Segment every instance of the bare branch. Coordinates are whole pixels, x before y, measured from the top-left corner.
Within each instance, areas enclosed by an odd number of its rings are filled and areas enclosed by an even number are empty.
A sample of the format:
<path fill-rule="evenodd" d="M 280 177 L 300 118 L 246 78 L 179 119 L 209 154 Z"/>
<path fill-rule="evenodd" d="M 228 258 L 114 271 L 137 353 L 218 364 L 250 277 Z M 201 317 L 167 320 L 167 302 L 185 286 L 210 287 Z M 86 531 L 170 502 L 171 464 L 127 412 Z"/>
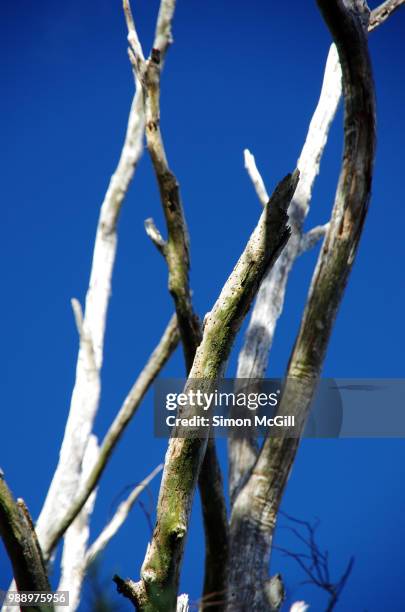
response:
<path fill-rule="evenodd" d="M 142 84 L 144 93 L 146 125 L 146 140 L 159 188 L 163 210 L 166 219 L 168 240 L 164 251 L 168 267 L 169 279 L 169 289 L 174 301 L 187 369 L 191 368 L 196 349 L 201 339 L 199 320 L 193 310 L 189 282 L 189 237 L 181 200 L 178 182 L 174 174 L 169 168 L 160 129 L 160 55 L 157 50 L 153 50 L 151 56 L 145 64 L 145 70 Z"/>
<path fill-rule="evenodd" d="M 306 233 L 302 235 L 301 240 L 299 253 L 301 254 L 310 250 L 313 248 L 324 238 L 329 227 L 329 223 L 319 226 L 314 227 Z"/>
<path fill-rule="evenodd" d="M 3 540 L 7 553 L 12 565 L 14 578 L 19 591 L 50 591 L 50 586 L 40 548 L 32 521 L 25 503 L 22 499 L 15 501 L 7 485 L 3 474 L 0 478 L 0 534 Z M 34 610 L 44 610 L 46 606 L 38 606 Z"/>
<path fill-rule="evenodd" d="M 167 243 L 163 238 L 160 232 L 156 226 L 152 218 L 145 219 L 145 230 L 147 234 L 152 241 L 160 252 L 165 256 L 165 251 Z"/>
<path fill-rule="evenodd" d="M 54 547 L 76 517 L 94 490 L 103 472 L 114 449 L 124 431 L 140 404 L 145 394 L 164 365 L 178 344 L 179 338 L 176 319 L 174 315 L 168 325 L 158 345 L 150 357 L 146 365 L 131 389 L 100 446 L 98 457 L 92 468 L 88 477 L 79 492 L 74 497 L 69 507 L 58 523 L 54 524 L 52 535 L 45 554 L 49 557 Z"/>
<path fill-rule="evenodd" d="M 307 611 L 309 608 L 308 604 L 307 604 L 303 601 L 297 601 L 291 606 L 290 611 L 291 612 L 307 612 Z"/>
<path fill-rule="evenodd" d="M 80 317 L 77 301 L 73 303 L 77 323 L 86 342 L 80 342 L 76 371 L 76 378 L 71 400 L 71 404 L 58 464 L 36 527 L 39 541 L 46 557 L 54 544 L 55 528 L 67 511 L 78 490 L 84 456 L 99 404 L 100 394 L 100 373 L 102 362 L 105 327 L 111 287 L 111 281 L 117 245 L 117 224 L 122 204 L 142 151 L 142 141 L 144 130 L 144 121 L 142 91 L 138 90 L 134 97 L 131 108 L 125 140 L 118 165 L 111 179 L 100 211 L 84 317 Z M 95 367 L 89 367 L 89 354 L 90 346 L 94 354 Z"/>
<path fill-rule="evenodd" d="M 293 528 L 289 528 L 296 536 L 298 540 L 304 543 L 308 550 L 308 554 L 296 552 L 275 545 L 274 548 L 297 562 L 308 578 L 307 583 L 311 583 L 328 593 L 329 599 L 327 607 L 327 611 L 332 611 L 336 605 L 344 587 L 345 586 L 353 568 L 355 558 L 351 557 L 341 577 L 333 582 L 330 577 L 329 558 L 328 552 L 322 552 L 316 541 L 315 535 L 319 523 L 318 521 L 313 524 L 307 521 L 299 520 L 284 513 L 281 514 L 289 520 L 298 524 L 307 534 L 307 538 L 298 530 Z"/>
<path fill-rule="evenodd" d="M 197 348 L 201 341 L 201 331 L 199 319 L 193 308 L 189 280 L 190 259 L 188 230 L 184 214 L 178 181 L 175 175 L 169 167 L 160 128 L 160 78 L 164 54 L 172 40 L 171 26 L 175 5 L 174 0 L 161 0 L 154 46 L 149 59 L 143 63 L 139 58 L 139 51 L 135 48 L 130 58 L 134 68 L 135 76 L 142 84 L 144 95 L 144 110 L 146 118 L 146 139 L 160 193 L 162 206 L 166 222 L 168 239 L 165 243 L 153 225 L 147 226 L 147 232 L 165 257 L 168 268 L 168 283 L 175 307 L 183 349 L 187 374 L 191 369 Z M 199 481 L 203 511 L 206 551 L 204 591 L 221 590 L 226 581 L 227 532 L 226 506 L 223 493 L 221 473 L 215 447 L 215 439 L 209 439 L 203 468 Z M 133 20 L 127 20 L 128 28 L 135 28 Z"/>
<path fill-rule="evenodd" d="M 79 337 L 80 339 L 83 335 L 83 313 L 82 308 L 80 303 L 76 298 L 72 298 L 71 300 L 71 304 Z"/>
<path fill-rule="evenodd" d="M 224 498 L 224 488 L 222 476 L 216 452 L 215 439 L 209 438 L 198 479 L 202 510 L 206 550 L 204 572 L 203 596 L 224 590 L 227 583 L 229 543 L 227 508 Z M 218 607 L 217 612 L 222 608 Z"/>
<path fill-rule="evenodd" d="M 128 30 L 128 40 L 131 52 L 130 57 L 135 71 L 139 80 L 142 81 L 142 71 L 144 66 L 145 60 L 144 54 L 142 48 L 136 29 L 129 1 L 127 0 L 123 0 L 123 8 Z"/>
<path fill-rule="evenodd" d="M 268 356 L 274 335 L 276 324 L 282 310 L 288 277 L 293 264 L 299 252 L 303 223 L 308 212 L 314 182 L 319 170 L 320 162 L 327 139 L 330 126 L 336 113 L 341 93 L 341 72 L 336 48 L 332 44 L 326 64 L 324 79 L 318 104 L 311 121 L 306 140 L 297 165 L 300 170 L 300 180 L 289 210 L 293 230 L 292 237 L 273 269 L 266 276 L 259 291 L 246 335 L 245 342 L 239 357 L 237 378 L 261 378 L 267 368 Z"/>
<path fill-rule="evenodd" d="M 121 206 L 141 153 L 144 130 L 143 95 L 142 89 L 138 85 L 131 109 L 125 141 L 117 168 L 111 179 L 101 210 L 97 231 L 89 288 L 86 300 L 86 312 L 80 323 L 81 337 L 87 340 L 80 345 L 75 386 L 72 397 L 71 406 L 59 462 L 45 504 L 38 521 L 38 533 L 47 555 L 55 544 L 55 536 L 64 517 L 78 489 L 82 463 L 85 450 L 99 402 L 100 392 L 99 374 L 101 367 L 106 315 L 109 298 L 112 272 L 115 257 L 117 237 L 116 228 Z M 163 53 L 170 42 L 170 25 L 167 20 L 173 3 L 165 2 L 165 10 L 158 16 L 157 31 Z M 140 61 L 144 61 L 142 49 L 137 39 L 135 26 L 128 3 L 124 2 L 125 12 L 130 31 L 130 42 Z M 88 358 L 90 346 L 93 350 L 96 368 L 90 369 L 86 366 L 85 350 Z M 75 301 L 75 315 L 80 315 Z M 75 508 L 70 508 L 70 517 L 74 514 Z M 78 324 L 80 319 L 76 317 Z"/>
<path fill-rule="evenodd" d="M 176 5 L 176 0 L 162 0 L 160 4 L 153 48 L 160 51 L 161 62 L 163 62 L 168 48 L 173 41 L 172 33 L 171 30 L 173 18 Z"/>
<path fill-rule="evenodd" d="M 336 47 L 332 45 L 329 52 L 320 97 L 309 127 L 307 136 L 297 164 L 300 171 L 300 180 L 289 209 L 292 229 L 292 235 L 290 240 L 273 267 L 266 275 L 259 289 L 255 305 L 252 311 L 243 346 L 239 354 L 236 378 L 241 379 L 261 379 L 266 371 L 270 352 L 278 320 L 282 312 L 289 275 L 293 265 L 300 253 L 303 222 L 308 212 L 314 182 L 319 170 L 320 162 L 327 139 L 329 129 L 337 110 L 341 93 L 341 72 Z M 236 493 L 257 458 L 257 444 L 255 440 L 245 437 L 231 436 L 228 443 L 229 465 L 229 483 L 231 502 L 235 497 Z M 253 177 L 259 171 L 254 165 Z M 263 182 L 260 176 L 256 181 Z"/>
<path fill-rule="evenodd" d="M 140 495 L 153 479 L 163 468 L 163 464 L 159 464 L 140 484 L 136 486 L 126 500 L 120 504 L 113 517 L 90 547 L 88 549 L 85 556 L 85 567 L 88 567 L 104 549 L 120 528 L 125 521 L 133 506 Z"/>
<path fill-rule="evenodd" d="M 177 599 L 177 605 L 176 612 L 188 612 L 189 610 L 189 599 L 187 594 L 181 594 Z"/>
<path fill-rule="evenodd" d="M 83 355 L 86 359 L 86 363 L 85 367 L 87 371 L 92 372 L 94 377 L 98 379 L 98 371 L 95 354 L 92 341 L 84 326 L 84 321 L 82 308 L 80 303 L 76 298 L 72 298 L 71 303 L 76 326 L 78 332 L 80 345 L 83 350 Z"/>
<path fill-rule="evenodd" d="M 164 251 L 169 273 L 169 289 L 174 301 L 187 369 L 191 368 L 196 349 L 201 339 L 201 334 L 198 318 L 193 310 L 189 282 L 189 237 L 181 200 L 178 182 L 174 174 L 170 169 L 167 160 L 160 128 L 160 95 L 161 49 L 166 50 L 171 41 L 171 22 L 176 2 L 162 0 L 158 20 L 156 35 L 158 46 L 153 48 L 149 59 L 145 61 L 140 50 L 140 45 L 128 0 L 124 0 L 124 4 L 129 40 L 135 60 L 133 64 L 142 87 L 144 99 L 144 111 L 146 119 L 146 139 L 160 193 L 163 211 L 166 219 L 168 239 Z M 152 226 L 152 240 L 157 236 L 155 230 Z M 131 45 L 135 39 L 135 46 Z M 161 243 L 161 236 L 157 239 Z"/>
<path fill-rule="evenodd" d="M 405 0 L 387 0 L 371 12 L 368 28 L 369 32 L 373 30 L 380 25 L 394 12 L 402 6 L 405 2 Z"/>
<path fill-rule="evenodd" d="M 86 569 L 85 558 L 90 531 L 89 524 L 91 515 L 94 507 L 96 496 L 96 489 L 94 489 L 81 511 L 65 534 L 61 563 L 61 577 L 57 590 L 69 592 L 69 609 L 73 612 L 76 610 L 79 604 L 81 591 Z M 92 434 L 89 439 L 84 458 L 80 483 L 81 488 L 88 477 L 91 470 L 98 457 L 99 449 L 96 436 Z M 55 605 L 56 612 L 64 612 L 63 606 Z"/>
<path fill-rule="evenodd" d="M 298 337 L 290 360 L 278 414 L 294 415 L 300 431 L 302 431 L 317 384 L 336 314 L 342 298 L 358 246 L 369 203 L 375 146 L 375 112 L 374 89 L 364 24 L 366 16 L 362 0 L 337 0 L 331 4 L 328 0 L 317 0 L 337 45 L 342 69 L 345 98 L 345 136 L 343 162 L 331 221 L 314 274 Z M 240 561 L 233 564 L 230 580 L 230 590 L 238 586 L 238 603 L 248 602 L 252 610 L 261 610 L 257 586 L 268 563 L 272 535 L 281 498 L 299 443 L 299 439 L 290 437 L 288 432 L 282 437 L 267 437 L 248 480 L 236 497 L 231 518 L 231 555 L 249 559 L 249 582 L 244 577 L 246 566 Z"/>
<path fill-rule="evenodd" d="M 73 516 L 76 508 L 70 508 L 71 500 L 75 498 L 78 489 L 82 462 L 88 440 L 99 404 L 100 390 L 99 372 L 101 368 L 106 316 L 111 288 L 111 280 L 116 251 L 117 235 L 117 223 L 121 207 L 143 148 L 142 144 L 144 132 L 144 108 L 142 88 L 138 85 L 131 107 L 125 140 L 118 165 L 111 179 L 101 208 L 94 250 L 92 268 L 86 302 L 85 314 L 82 326 L 92 343 L 98 372 L 96 376 L 89 377 L 85 367 L 84 346 L 79 349 L 75 386 L 72 396 L 71 405 L 58 465 L 43 508 L 37 523 L 38 536 L 46 557 L 56 543 L 55 537 L 58 531 L 62 534 L 65 528 L 59 528 L 61 524 L 67 524 L 64 518 L 66 514 Z M 164 2 L 165 8 L 158 18 L 157 29 L 158 42 L 163 54 L 171 41 L 169 18 L 174 2 Z M 131 45 L 135 47 L 140 59 L 144 60 L 142 49 L 131 35 Z M 131 12 L 127 10 L 125 14 L 131 30 L 136 32 Z M 124 7 L 130 8 L 128 2 L 124 2 Z"/>
<path fill-rule="evenodd" d="M 323 83 L 318 104 L 312 118 L 304 146 L 297 165 L 301 173 L 300 181 L 290 207 L 289 213 L 292 223 L 292 237 L 274 267 L 264 279 L 255 304 L 238 361 L 237 378 L 262 378 L 265 374 L 277 323 L 282 311 L 290 272 L 297 257 L 303 252 L 301 239 L 303 223 L 308 213 L 314 181 L 319 172 L 320 164 L 332 122 L 336 114 L 341 96 L 341 70 L 337 52 L 334 43 L 330 49 L 325 67 Z M 230 492 L 232 500 L 238 488 L 255 461 L 257 456 L 257 446 L 254 440 L 231 438 L 229 442 L 230 477 Z M 369 31 L 382 24 L 396 8 L 403 4 L 405 0 L 389 0 L 373 11 L 370 18 Z M 252 157 L 248 157 L 249 170 L 253 183 L 259 185 L 258 197 L 262 201 L 262 190 L 266 188 Z"/>
<path fill-rule="evenodd" d="M 185 392 L 192 388 L 196 379 L 205 379 L 208 390 L 223 373 L 232 344 L 253 299 L 265 271 L 273 264 L 291 234 L 287 225 L 288 218 L 286 211 L 297 184 L 300 173 L 296 171 L 280 182 L 265 208 L 258 223 L 233 271 L 226 282 L 214 306 L 206 320 L 202 341 L 197 350 Z M 207 439 L 174 438 L 170 439 L 161 486 L 157 511 L 157 524 L 142 567 L 142 580 L 138 583 L 126 583 L 126 594 L 141 611 L 155 607 L 170 609 L 175 607 L 179 576 L 179 571 L 197 478 L 206 448 Z M 186 406 L 183 413 L 187 414 L 192 410 L 192 406 Z"/>
<path fill-rule="evenodd" d="M 259 199 L 262 205 L 265 206 L 269 199 L 269 197 L 263 180 L 257 168 L 254 156 L 250 152 L 248 149 L 244 149 L 244 155 L 245 167 L 251 179 L 256 192 Z"/>

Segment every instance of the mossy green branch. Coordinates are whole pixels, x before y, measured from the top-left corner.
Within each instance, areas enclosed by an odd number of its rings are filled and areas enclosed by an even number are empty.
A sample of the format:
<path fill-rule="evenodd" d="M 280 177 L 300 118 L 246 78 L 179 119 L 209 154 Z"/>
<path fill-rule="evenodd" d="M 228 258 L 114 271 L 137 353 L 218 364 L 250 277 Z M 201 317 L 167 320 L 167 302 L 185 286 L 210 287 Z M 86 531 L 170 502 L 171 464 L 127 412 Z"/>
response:
<path fill-rule="evenodd" d="M 40 548 L 32 521 L 27 508 L 22 499 L 15 501 L 12 494 L 5 481 L 4 477 L 0 475 L 0 533 L 2 538 L 13 569 L 13 575 L 19 591 L 36 591 L 51 592 L 50 586 Z M 36 605 L 24 608 L 29 612 L 43 612 L 53 610 L 53 606 Z"/>
<path fill-rule="evenodd" d="M 206 318 L 202 341 L 198 348 L 185 390 L 186 394 L 197 382 L 200 387 L 203 378 L 204 391 L 210 388 L 222 374 L 235 337 L 254 297 L 263 275 L 274 262 L 289 238 L 288 216 L 286 212 L 298 182 L 299 173 L 296 171 L 282 180 L 265 207 L 258 223 L 233 271 L 224 286 L 211 312 Z M 144 611 L 161 611 L 170 612 L 175 610 L 180 567 L 190 515 L 194 491 L 208 439 L 179 438 L 170 439 L 159 498 L 156 527 L 142 567 L 142 580 L 131 587 L 132 599 L 137 609 Z M 184 412 L 191 411 L 192 406 L 184 407 Z"/>

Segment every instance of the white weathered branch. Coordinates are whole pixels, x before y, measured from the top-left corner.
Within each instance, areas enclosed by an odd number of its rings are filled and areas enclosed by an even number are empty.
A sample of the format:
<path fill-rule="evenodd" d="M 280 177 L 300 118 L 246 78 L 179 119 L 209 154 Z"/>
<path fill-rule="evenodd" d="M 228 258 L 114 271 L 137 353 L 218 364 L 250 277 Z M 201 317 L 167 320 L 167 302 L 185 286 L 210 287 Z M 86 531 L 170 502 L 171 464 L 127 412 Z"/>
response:
<path fill-rule="evenodd" d="M 189 598 L 187 594 L 181 594 L 177 599 L 177 605 L 176 612 L 188 612 L 189 610 Z"/>
<path fill-rule="evenodd" d="M 71 298 L 71 304 L 74 316 L 75 322 L 79 337 L 80 347 L 83 351 L 86 360 L 87 368 L 91 372 L 94 377 L 98 377 L 98 369 L 96 363 L 95 352 L 94 352 L 92 340 L 85 330 L 83 320 L 83 311 L 80 302 L 75 298 Z"/>
<path fill-rule="evenodd" d="M 87 476 L 74 496 L 67 511 L 53 524 L 52 537 L 49 541 L 49 550 L 52 551 L 59 540 L 73 522 L 96 487 L 114 449 L 128 424 L 132 418 L 149 388 L 176 347 L 179 341 L 176 316 L 173 315 L 159 343 L 151 355 L 144 368 L 129 392 L 101 444 L 98 455 Z"/>
<path fill-rule="evenodd" d="M 243 346 L 239 355 L 237 371 L 237 378 L 262 378 L 266 371 L 277 322 L 282 312 L 289 274 L 296 259 L 303 252 L 302 233 L 303 223 L 308 213 L 315 179 L 319 172 L 320 164 L 327 141 L 330 128 L 337 111 L 342 93 L 340 64 L 335 45 L 332 44 L 328 55 L 320 97 L 309 127 L 305 143 L 297 164 L 300 171 L 300 180 L 289 210 L 293 233 L 289 242 L 273 268 L 264 279 L 258 293 L 255 306 L 252 311 Z M 249 470 L 256 457 L 255 447 L 248 440 L 231 440 L 229 449 L 230 459 L 230 489 L 232 497 L 244 473 Z M 397 9 L 404 4 L 405 0 L 388 0 L 371 12 L 369 27 L 370 32 L 380 25 Z M 247 151 L 245 155 L 245 165 L 262 204 L 267 193 L 263 180 L 258 171 L 253 156 Z M 308 234 L 303 243 L 310 243 Z"/>
<path fill-rule="evenodd" d="M 93 511 L 96 495 L 95 488 L 92 494 L 87 501 L 80 513 L 67 531 L 65 536 L 61 564 L 61 578 L 59 583 L 58 590 L 65 591 L 69 591 L 69 609 L 73 612 L 77 609 L 80 601 L 80 595 L 86 569 L 86 565 L 85 558 L 90 529 L 89 528 L 89 519 Z M 96 436 L 92 434 L 89 439 L 84 458 L 80 486 L 86 480 L 92 467 L 97 459 L 99 450 Z M 65 607 L 55 606 L 55 612 L 65 612 Z"/>
<path fill-rule="evenodd" d="M 297 164 L 300 174 L 300 179 L 289 209 L 292 232 L 290 240 L 273 267 L 264 278 L 257 295 L 256 302 L 252 311 L 244 342 L 238 358 L 237 378 L 262 378 L 266 371 L 277 322 L 282 312 L 289 274 L 296 259 L 301 252 L 302 227 L 309 208 L 314 181 L 319 171 L 320 163 L 331 125 L 337 110 L 341 95 L 341 70 L 335 45 L 332 45 L 329 52 L 320 97 L 309 127 L 307 137 Z M 232 499 L 245 474 L 250 469 L 257 457 L 255 442 L 248 439 L 235 437 L 229 439 L 230 483 L 230 493 Z M 267 192 L 252 155 L 245 151 L 245 165 L 262 203 Z"/>
<path fill-rule="evenodd" d="M 244 155 L 245 167 L 251 179 L 257 195 L 262 205 L 265 206 L 268 201 L 269 197 L 263 180 L 261 175 L 257 168 L 254 155 L 247 149 L 244 149 Z"/>
<path fill-rule="evenodd" d="M 306 140 L 298 161 L 298 167 L 300 171 L 300 178 L 297 189 L 290 206 L 289 213 L 293 231 L 293 235 L 274 267 L 265 278 L 259 291 L 251 317 L 244 344 L 239 357 L 237 378 L 261 378 L 267 368 L 268 356 L 277 322 L 282 310 L 287 280 L 292 266 L 300 251 L 300 247 L 303 222 L 308 212 L 314 182 L 319 170 L 320 163 L 329 132 L 330 127 L 337 110 L 341 95 L 341 71 L 335 46 L 332 44 L 327 60 L 322 88 L 319 101 L 310 124 Z M 254 163 L 254 157 L 249 153 L 251 160 L 249 173 L 255 186 L 263 182 Z M 261 334 L 265 330 L 266 339 L 259 342 Z"/>
<path fill-rule="evenodd" d="M 170 44 L 172 44 L 173 40 L 171 28 L 176 4 L 176 0 L 161 0 L 155 33 L 154 48 L 159 50 L 163 59 Z"/>
<path fill-rule="evenodd" d="M 308 608 L 309 610 L 309 605 L 307 604 L 303 601 L 298 601 L 294 603 L 293 603 L 290 609 L 290 612 L 307 612 Z"/>
<path fill-rule="evenodd" d="M 122 203 L 142 151 L 142 142 L 144 131 L 144 121 L 142 95 L 140 89 L 135 95 L 131 108 L 125 141 L 117 168 L 111 180 L 101 208 L 96 235 L 91 272 L 84 317 L 79 323 L 82 337 L 86 340 L 80 342 L 76 371 L 76 378 L 71 400 L 71 404 L 58 464 L 36 527 L 39 541 L 46 557 L 50 554 L 49 545 L 53 538 L 54 527 L 66 512 L 77 492 L 81 476 L 82 463 L 99 403 L 100 395 L 100 371 L 102 366 L 104 337 L 107 311 L 111 289 L 111 280 L 116 251 L 117 237 L 117 223 Z M 90 348 L 94 356 L 94 364 L 89 364 Z M 76 321 L 78 313 L 77 303 L 74 302 Z"/>
<path fill-rule="evenodd" d="M 148 236 L 162 254 L 164 254 L 164 250 L 166 246 L 166 242 L 163 238 L 160 232 L 156 226 L 154 222 L 153 218 L 147 218 L 144 223 L 146 232 Z"/>
<path fill-rule="evenodd" d="M 281 436 L 268 436 L 245 482 L 234 500 L 230 528 L 231 556 L 234 560 L 229 573 L 230 593 L 237 593 L 238 605 L 249 604 L 252 610 L 265 610 L 259 587 L 261 577 L 268 566 L 274 527 L 283 492 L 298 448 L 299 442 L 316 388 L 336 316 L 355 257 L 367 212 L 370 195 L 375 149 L 375 111 L 374 88 L 364 23 L 368 17 L 367 6 L 360 0 L 316 0 L 338 46 L 344 79 L 345 99 L 344 151 L 342 165 L 330 225 L 314 273 L 299 332 L 288 365 L 281 400 L 277 409 L 277 415 L 292 415 L 296 418 L 294 433 L 285 430 Z"/>
<path fill-rule="evenodd" d="M 302 235 L 301 240 L 299 251 L 299 254 L 305 253 L 313 248 L 324 238 L 329 226 L 329 223 L 315 227 Z"/>
<path fill-rule="evenodd" d="M 85 567 L 87 568 L 105 548 L 110 541 L 115 535 L 125 521 L 133 506 L 140 495 L 153 479 L 163 468 L 163 464 L 160 464 L 139 484 L 135 487 L 126 500 L 121 503 L 113 517 L 102 531 L 98 537 L 88 549 L 85 556 Z"/>
<path fill-rule="evenodd" d="M 173 41 L 171 28 L 176 4 L 176 0 L 161 0 L 157 21 L 153 46 L 154 50 L 159 51 L 160 57 L 159 57 L 161 68 L 163 64 L 168 47 Z M 123 0 L 124 13 L 128 30 L 129 56 L 138 80 L 142 83 L 146 65 L 145 58 L 139 38 L 130 5 L 129 0 Z"/>

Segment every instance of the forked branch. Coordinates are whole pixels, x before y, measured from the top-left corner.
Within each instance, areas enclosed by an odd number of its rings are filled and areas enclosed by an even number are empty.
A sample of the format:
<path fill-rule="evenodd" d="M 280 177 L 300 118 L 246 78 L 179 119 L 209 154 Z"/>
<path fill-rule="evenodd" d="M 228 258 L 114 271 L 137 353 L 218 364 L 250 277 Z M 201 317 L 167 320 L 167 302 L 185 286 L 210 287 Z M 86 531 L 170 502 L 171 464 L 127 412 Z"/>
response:
<path fill-rule="evenodd" d="M 128 0 L 124 0 L 124 7 L 128 30 L 129 55 L 133 68 L 136 82 L 141 84 L 144 96 L 144 111 L 146 119 L 146 141 L 159 189 L 162 206 L 166 222 L 168 240 L 164 240 L 152 219 L 147 219 L 145 225 L 147 233 L 166 261 L 168 269 L 168 286 L 174 302 L 183 349 L 187 375 L 191 370 L 198 346 L 202 339 L 200 321 L 193 308 L 189 279 L 190 260 L 188 231 L 177 178 L 169 166 L 166 155 L 160 125 L 160 80 L 162 64 L 168 45 L 163 43 L 171 38 L 171 22 L 175 6 L 175 0 L 162 0 L 159 14 L 157 33 L 163 19 L 166 29 L 166 36 L 162 38 L 157 34 L 149 59 L 145 60 Z M 204 458 L 204 464 L 199 481 L 201 496 L 206 547 L 204 593 L 223 589 L 226 581 L 228 527 L 220 466 L 216 455 L 215 440 L 209 439 Z"/>
<path fill-rule="evenodd" d="M 202 341 L 198 348 L 185 390 L 186 394 L 193 386 L 195 381 L 203 379 L 208 390 L 222 376 L 233 341 L 251 304 L 264 273 L 274 263 L 289 237 L 287 210 L 298 181 L 299 173 L 295 171 L 280 182 L 264 209 L 259 221 L 233 271 L 226 282 L 212 310 L 206 319 Z M 125 581 L 125 588 L 120 588 L 139 610 L 175 610 L 180 567 L 196 483 L 207 443 L 207 438 L 178 438 L 170 439 L 161 486 L 157 511 L 157 524 L 143 564 L 140 582 Z M 184 410 L 186 414 L 193 408 L 187 405 Z"/>

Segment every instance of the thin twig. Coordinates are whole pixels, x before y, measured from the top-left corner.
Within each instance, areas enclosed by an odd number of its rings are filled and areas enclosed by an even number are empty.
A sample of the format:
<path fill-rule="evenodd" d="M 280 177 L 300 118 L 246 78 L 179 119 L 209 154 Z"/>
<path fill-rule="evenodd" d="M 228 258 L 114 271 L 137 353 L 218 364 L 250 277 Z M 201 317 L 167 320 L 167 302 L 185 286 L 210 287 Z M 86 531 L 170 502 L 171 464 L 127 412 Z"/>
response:
<path fill-rule="evenodd" d="M 154 478 L 163 468 L 163 464 L 160 464 L 140 483 L 136 486 L 126 500 L 120 504 L 113 517 L 88 549 L 85 556 L 85 566 L 88 567 L 105 548 L 118 531 L 125 521 L 135 503 L 141 494 Z"/>
<path fill-rule="evenodd" d="M 309 549 L 309 554 L 295 552 L 273 544 L 273 548 L 296 561 L 308 578 L 305 583 L 314 585 L 328 593 L 329 597 L 327 608 L 328 611 L 333 610 L 351 573 L 354 563 L 354 558 L 351 557 L 341 577 L 334 582 L 330 579 L 329 556 L 327 551 L 322 552 L 317 543 L 315 536 L 319 521 L 312 524 L 308 521 L 304 521 L 291 516 L 283 512 L 280 512 L 284 517 L 304 528 L 308 535 L 308 539 L 298 530 L 289 526 L 286 527 Z"/>
<path fill-rule="evenodd" d="M 387 18 L 404 4 L 405 0 L 387 0 L 375 9 L 371 11 L 368 29 L 370 32 L 383 23 L 384 23 Z"/>
<path fill-rule="evenodd" d="M 244 155 L 245 167 L 250 177 L 260 202 L 264 207 L 268 201 L 269 197 L 263 180 L 261 175 L 256 165 L 255 158 L 253 154 L 247 149 L 244 149 Z"/>
<path fill-rule="evenodd" d="M 156 226 L 152 218 L 145 219 L 145 230 L 147 234 L 151 240 L 155 245 L 160 252 L 165 256 L 165 250 L 167 246 L 166 242 L 163 238 L 160 232 Z"/>
<path fill-rule="evenodd" d="M 57 542 L 78 514 L 96 486 L 106 466 L 111 455 L 124 431 L 140 404 L 147 391 L 178 344 L 179 338 L 176 319 L 174 315 L 170 321 L 158 345 L 152 354 L 127 396 L 100 446 L 98 457 L 85 483 L 58 524 L 54 525 L 54 533 L 47 552 L 49 556 Z"/>

